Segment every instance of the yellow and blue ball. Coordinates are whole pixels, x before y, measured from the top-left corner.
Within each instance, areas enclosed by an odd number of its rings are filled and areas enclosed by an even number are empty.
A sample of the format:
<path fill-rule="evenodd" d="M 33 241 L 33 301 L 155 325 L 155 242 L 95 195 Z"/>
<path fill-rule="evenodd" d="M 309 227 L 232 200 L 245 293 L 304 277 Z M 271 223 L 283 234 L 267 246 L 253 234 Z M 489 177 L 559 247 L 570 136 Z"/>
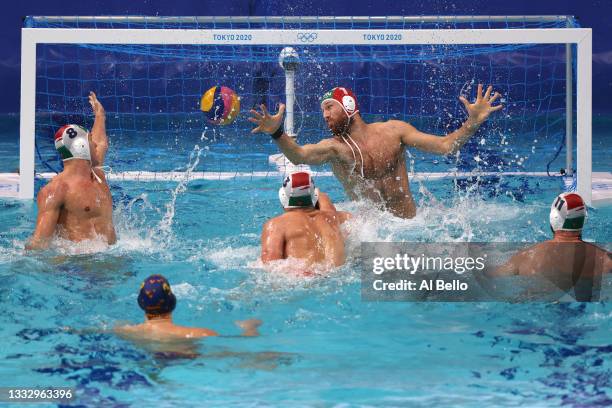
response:
<path fill-rule="evenodd" d="M 206 115 L 209 122 L 218 125 L 230 125 L 237 117 L 240 110 L 240 99 L 232 89 L 224 86 L 214 86 L 205 92 L 201 99 L 200 108 Z"/>

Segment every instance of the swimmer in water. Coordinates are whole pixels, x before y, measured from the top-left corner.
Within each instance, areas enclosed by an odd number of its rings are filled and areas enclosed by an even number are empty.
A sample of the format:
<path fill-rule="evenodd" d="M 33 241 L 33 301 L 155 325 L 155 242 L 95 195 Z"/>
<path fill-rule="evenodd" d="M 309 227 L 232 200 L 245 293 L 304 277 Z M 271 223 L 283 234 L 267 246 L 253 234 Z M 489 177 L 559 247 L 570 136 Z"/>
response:
<path fill-rule="evenodd" d="M 345 261 L 344 238 L 340 228 L 341 224 L 351 217 L 349 213 L 337 210 L 327 195 L 315 188 L 314 182 L 310 173 L 298 171 L 288 175 L 279 190 L 279 198 L 285 213 L 267 221 L 263 228 L 261 239 L 262 247 L 261 259 L 265 264 L 275 260 L 291 258 L 304 260 L 307 268 L 316 265 L 326 268 L 341 266 Z"/>
<path fill-rule="evenodd" d="M 549 220 L 553 238 L 529 247 L 512 256 L 507 263 L 496 269 L 490 276 L 506 276 L 510 275 L 541 276 L 553 283 L 559 288 L 567 292 L 574 289 L 576 299 L 580 301 L 591 301 L 593 290 L 604 274 L 612 272 L 612 253 L 582 240 L 582 231 L 587 215 L 586 207 L 581 196 L 576 193 L 563 193 L 556 197 L 551 206 Z"/>
<path fill-rule="evenodd" d="M 493 93 L 490 85 L 483 95 L 483 87 L 479 83 L 475 103 L 470 103 L 463 96 L 459 97 L 469 116 L 459 129 L 443 137 L 423 133 L 408 123 L 396 120 L 368 124 L 362 119 L 356 97 L 350 89 L 341 87 L 334 88 L 325 94 L 321 101 L 322 114 L 333 136 L 314 144 L 298 145 L 295 140 L 284 132 L 282 124 L 285 108 L 282 103 L 277 114 L 271 115 L 263 104 L 260 112 L 251 109 L 252 117 L 248 120 L 257 125 L 251 133 L 269 133 L 284 155 L 295 165 L 301 164 L 318 165 L 330 162 L 334 174 L 342 184 L 350 199 L 365 198 L 380 203 L 394 215 L 403 218 L 413 218 L 416 214 L 416 205 L 410 190 L 406 164 L 405 149 L 411 147 L 430 153 L 449 155 L 456 153 L 487 119 L 491 113 L 502 109 L 502 105 L 491 105 L 500 97 L 500 93 Z"/>
<path fill-rule="evenodd" d="M 39 191 L 37 198 L 38 213 L 35 231 L 26 245 L 26 249 L 47 249 L 55 232 L 64 239 L 77 242 L 84 240 L 101 238 L 111 245 L 117 241 L 112 216 L 112 196 L 102 168 L 108 148 L 108 141 L 105 125 L 105 110 L 94 93 L 90 92 L 89 99 L 95 118 L 91 132 L 77 125 L 66 125 L 59 129 L 55 135 L 55 146 L 64 163 L 64 169 Z"/>
<path fill-rule="evenodd" d="M 145 314 L 145 322 L 141 324 L 115 327 L 114 332 L 121 337 L 131 340 L 142 341 L 155 341 L 160 342 L 187 339 L 194 339 L 212 336 L 218 336 L 217 332 L 208 328 L 187 327 L 174 324 L 172 314 L 176 306 L 176 298 L 167 279 L 161 275 L 151 275 L 142 282 L 138 298 L 138 304 Z M 242 336 L 259 336 L 257 328 L 261 325 L 261 321 L 256 319 L 235 322 L 243 331 Z"/>

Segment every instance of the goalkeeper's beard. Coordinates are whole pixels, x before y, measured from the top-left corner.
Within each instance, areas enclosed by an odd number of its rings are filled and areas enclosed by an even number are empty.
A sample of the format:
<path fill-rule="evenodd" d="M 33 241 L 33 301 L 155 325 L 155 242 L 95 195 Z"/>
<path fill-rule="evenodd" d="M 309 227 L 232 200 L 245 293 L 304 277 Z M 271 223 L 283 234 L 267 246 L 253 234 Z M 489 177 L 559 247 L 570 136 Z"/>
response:
<path fill-rule="evenodd" d="M 349 133 L 350 123 L 350 117 L 347 117 L 345 121 L 344 121 L 340 124 L 330 126 L 331 133 L 335 136 L 343 136 Z"/>

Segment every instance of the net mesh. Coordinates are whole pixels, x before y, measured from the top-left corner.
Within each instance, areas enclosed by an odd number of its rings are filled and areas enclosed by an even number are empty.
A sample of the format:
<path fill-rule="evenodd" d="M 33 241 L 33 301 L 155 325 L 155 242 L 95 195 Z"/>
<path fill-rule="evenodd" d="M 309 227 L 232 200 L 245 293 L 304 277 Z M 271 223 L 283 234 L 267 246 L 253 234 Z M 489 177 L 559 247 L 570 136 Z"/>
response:
<path fill-rule="evenodd" d="M 252 124 L 246 120 L 250 108 L 264 103 L 273 108 L 285 99 L 284 70 L 278 65 L 279 46 L 225 45 L 145 45 L 39 44 L 37 48 L 36 141 L 39 152 L 36 169 L 61 168 L 53 147 L 53 134 L 62 124 L 73 123 L 91 127 L 92 119 L 86 96 L 93 89 L 107 110 L 107 130 L 111 143 L 109 161 L 115 171 L 169 171 L 183 168 L 196 143 L 206 155 L 195 171 L 260 171 L 269 169 L 268 155 L 279 151 L 266 135 L 251 135 Z M 494 114 L 457 156 L 445 157 L 413 153 L 421 171 L 471 170 L 477 168 L 487 171 L 542 171 L 564 138 L 566 121 L 566 48 L 565 44 L 465 45 L 396 45 L 340 46 L 303 44 L 295 47 L 301 59 L 296 78 L 295 128 L 301 143 L 313 143 L 328 135 L 320 110 L 320 95 L 334 86 L 350 87 L 357 94 L 361 112 L 367 122 L 400 119 L 411 123 L 423 132 L 444 135 L 459 127 L 466 117 L 459 95 L 474 99 L 477 83 L 492 84 L 502 95 L 503 111 Z M 343 20 L 327 19 L 229 19 L 177 18 L 135 19 L 127 17 L 123 20 L 40 18 L 27 18 L 26 26 L 61 28 L 122 28 L 145 29 L 175 28 L 220 29 L 323 29 L 526 28 L 558 28 L 577 25 L 576 21 L 565 19 L 506 21 L 480 19 L 475 21 L 401 21 L 378 19 Z M 199 101 L 205 91 L 216 84 L 233 88 L 241 99 L 241 113 L 234 124 L 222 127 L 209 124 L 199 109 Z M 564 167 L 559 157 L 556 167 Z"/>

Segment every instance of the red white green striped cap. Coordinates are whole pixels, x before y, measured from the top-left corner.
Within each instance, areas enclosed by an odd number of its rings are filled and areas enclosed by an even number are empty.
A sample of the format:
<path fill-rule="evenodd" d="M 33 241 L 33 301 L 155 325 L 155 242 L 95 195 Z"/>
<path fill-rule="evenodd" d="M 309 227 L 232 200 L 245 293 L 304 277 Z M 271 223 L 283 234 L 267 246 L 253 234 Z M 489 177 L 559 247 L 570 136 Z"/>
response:
<path fill-rule="evenodd" d="M 335 87 L 329 91 L 324 94 L 321 100 L 321 104 L 327 100 L 333 100 L 339 103 L 349 118 L 350 118 L 359 112 L 358 106 L 357 99 L 354 93 L 349 88 L 341 87 Z"/>
<path fill-rule="evenodd" d="M 551 206 L 550 215 L 550 223 L 553 231 L 582 231 L 587 214 L 586 206 L 581 196 L 574 192 L 569 192 L 558 195 Z"/>
<path fill-rule="evenodd" d="M 288 174 L 279 190 L 279 199 L 284 208 L 314 207 L 318 200 L 318 191 L 315 187 L 314 181 L 310 173 L 301 171 Z"/>
<path fill-rule="evenodd" d="M 56 133 L 54 139 L 55 147 L 63 161 L 74 159 L 78 159 L 91 160 L 88 136 L 88 131 L 81 126 L 72 124 L 73 125 L 63 125 Z"/>

